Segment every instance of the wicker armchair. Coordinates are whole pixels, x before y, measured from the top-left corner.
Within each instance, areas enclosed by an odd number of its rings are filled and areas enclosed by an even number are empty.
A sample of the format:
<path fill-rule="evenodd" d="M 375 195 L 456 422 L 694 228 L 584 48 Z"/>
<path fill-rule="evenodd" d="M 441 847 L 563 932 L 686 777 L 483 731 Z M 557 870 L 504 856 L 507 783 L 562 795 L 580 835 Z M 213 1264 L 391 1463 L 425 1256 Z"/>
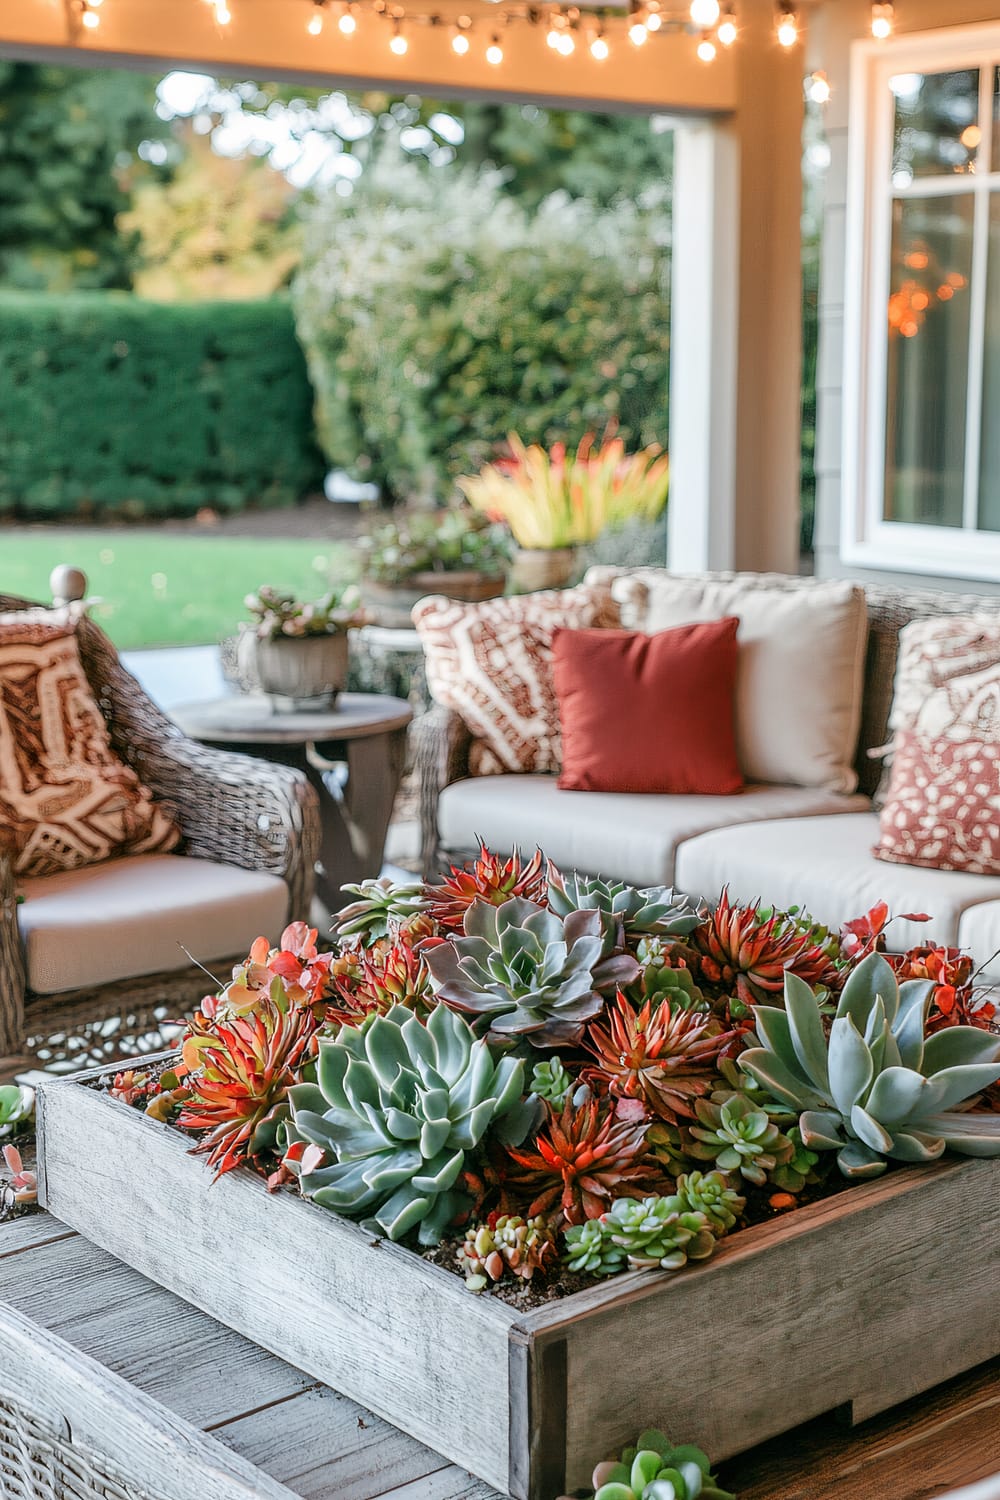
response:
<path fill-rule="evenodd" d="M 134 678 L 121 666 L 114 646 L 94 623 L 84 618 L 77 633 L 83 667 L 107 723 L 113 749 L 157 796 L 173 804 L 183 836 L 183 854 L 281 877 L 289 889 L 289 916 L 308 915 L 320 842 L 320 823 L 317 796 L 300 771 L 212 749 L 190 740 L 151 701 Z M 38 995 L 26 985 L 23 948 L 18 922 L 16 881 L 9 860 L 0 855 L 0 1057 L 28 1053 L 47 1063 L 98 1061 L 156 1047 L 162 1022 L 181 1015 L 204 995 L 207 978 L 193 965 L 92 988 Z M 0 611 L 27 607 L 29 601 L 0 594 Z M 212 961 L 219 972 L 245 957 L 245 953 Z"/>
<path fill-rule="evenodd" d="M 869 627 L 860 736 L 856 758 L 860 792 L 874 794 L 882 773 L 881 762 L 870 757 L 868 751 L 886 743 L 900 629 L 912 619 L 983 612 L 1000 613 L 1000 599 L 990 596 L 905 589 L 883 584 L 865 585 Z M 449 850 L 447 860 L 441 850 L 438 825 L 438 800 L 445 787 L 468 777 L 472 736 L 460 717 L 450 709 L 437 706 L 414 723 L 413 735 L 418 786 L 422 867 L 426 877 L 437 876 L 445 862 L 473 853 L 474 831 L 470 829 L 466 849 Z M 790 588 L 807 582 L 775 575 L 774 581 Z M 600 569 L 605 579 L 615 572 L 628 570 Z M 699 576 L 729 578 L 732 574 L 707 574 Z"/>

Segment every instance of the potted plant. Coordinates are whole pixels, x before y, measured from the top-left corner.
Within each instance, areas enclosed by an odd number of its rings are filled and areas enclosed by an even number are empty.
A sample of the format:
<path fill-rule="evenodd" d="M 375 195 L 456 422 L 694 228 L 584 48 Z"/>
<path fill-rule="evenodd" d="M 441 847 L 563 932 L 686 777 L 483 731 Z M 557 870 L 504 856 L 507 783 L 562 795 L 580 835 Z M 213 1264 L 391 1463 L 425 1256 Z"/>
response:
<path fill-rule="evenodd" d="M 361 606 L 360 593 L 356 585 L 335 586 L 317 601 L 303 602 L 268 585 L 245 597 L 245 604 L 254 621 L 243 626 L 238 648 L 239 666 L 246 676 L 256 681 L 277 707 L 315 708 L 332 706 L 346 682 L 348 667 L 348 631 L 366 623 L 368 618 Z"/>
<path fill-rule="evenodd" d="M 993 1006 L 961 954 L 928 945 L 891 958 L 881 952 L 884 910 L 832 934 L 804 916 L 721 900 L 711 912 L 661 887 L 639 889 L 488 852 L 439 883 L 364 881 L 338 916 L 334 950 L 319 952 L 316 930 L 293 922 L 274 949 L 265 937 L 187 1025 L 179 1054 L 42 1088 L 44 1202 L 61 1219 L 319 1379 L 324 1378 L 519 1500 L 543 1500 L 584 1483 L 594 1458 L 620 1444 L 627 1405 L 641 1400 L 644 1420 L 681 1429 L 720 1459 L 850 1401 L 859 1421 L 998 1352 L 989 1203 L 1000 1184 L 999 1043 Z M 117 1164 L 96 1194 L 79 1165 L 102 1152 Z M 684 1464 L 661 1451 L 647 1478 Z M 731 1380 L 734 1347 L 753 1379 Z M 204 1277 L 224 1244 L 225 1275 Z M 984 1160 L 938 1162 L 946 1152 Z M 197 1170 L 190 1147 L 215 1171 Z"/>
<path fill-rule="evenodd" d="M 374 527 L 359 543 L 364 557 L 364 597 L 381 625 L 409 627 L 412 607 L 428 593 L 438 593 L 470 603 L 499 596 L 504 590 L 510 562 L 510 539 L 507 530 L 484 516 L 464 508 L 434 512 L 404 511 Z"/>
<path fill-rule="evenodd" d="M 564 443 L 555 443 L 549 451 L 536 444 L 526 446 L 514 432 L 507 437 L 512 456 L 484 467 L 477 476 L 463 476 L 456 483 L 476 510 L 507 523 L 519 548 L 514 558 L 513 581 L 521 592 L 569 583 L 577 568 L 577 549 L 633 519 L 654 522 L 667 502 L 669 459 L 656 444 L 629 455 L 620 439 L 609 435 L 595 448 L 594 434 L 587 434 L 569 456 Z"/>

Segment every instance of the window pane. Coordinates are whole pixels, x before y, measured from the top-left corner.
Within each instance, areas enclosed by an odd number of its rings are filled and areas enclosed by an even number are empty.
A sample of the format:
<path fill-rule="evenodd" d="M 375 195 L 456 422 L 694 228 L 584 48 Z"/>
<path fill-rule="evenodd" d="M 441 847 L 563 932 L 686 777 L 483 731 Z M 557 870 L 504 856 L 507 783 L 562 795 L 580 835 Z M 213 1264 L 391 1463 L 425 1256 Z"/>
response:
<path fill-rule="evenodd" d="M 981 134 L 979 119 L 979 70 L 974 69 L 948 73 L 895 75 L 889 82 L 895 100 L 892 180 L 894 186 L 905 187 L 918 177 L 973 172 Z"/>
<path fill-rule="evenodd" d="M 1000 531 L 1000 195 L 990 195 L 990 247 L 988 267 L 983 383 L 979 510 L 979 525 L 983 530 Z"/>
<path fill-rule="evenodd" d="M 894 201 L 888 358 L 885 519 L 944 526 L 962 526 L 970 313 L 969 284 L 971 269 L 973 207 L 972 194 L 953 197 L 915 198 Z"/>

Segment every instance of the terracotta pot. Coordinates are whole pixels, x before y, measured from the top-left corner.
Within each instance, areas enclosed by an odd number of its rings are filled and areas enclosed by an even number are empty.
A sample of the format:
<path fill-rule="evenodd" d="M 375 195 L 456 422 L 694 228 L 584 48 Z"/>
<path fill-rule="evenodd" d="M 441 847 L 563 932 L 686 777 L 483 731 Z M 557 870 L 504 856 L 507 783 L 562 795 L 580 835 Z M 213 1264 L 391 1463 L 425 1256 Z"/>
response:
<path fill-rule="evenodd" d="M 469 570 L 465 571 L 439 572 L 430 571 L 414 574 L 399 585 L 365 580 L 362 586 L 363 600 L 375 617 L 375 624 L 394 628 L 408 628 L 411 624 L 411 612 L 414 605 L 429 594 L 437 594 L 465 602 L 478 602 L 499 596 L 505 591 L 506 579 L 502 576 L 492 576 Z"/>
<path fill-rule="evenodd" d="M 263 640 L 248 632 L 241 639 L 241 651 L 252 652 L 253 671 L 262 691 L 271 697 L 275 708 L 294 709 L 327 708 L 333 705 L 346 683 L 348 667 L 348 636 L 345 631 L 331 634 Z"/>
<path fill-rule="evenodd" d="M 578 549 L 571 547 L 551 549 L 518 549 L 515 554 L 511 576 L 516 592 L 525 593 L 539 590 L 563 587 L 575 580 L 579 567 Z"/>

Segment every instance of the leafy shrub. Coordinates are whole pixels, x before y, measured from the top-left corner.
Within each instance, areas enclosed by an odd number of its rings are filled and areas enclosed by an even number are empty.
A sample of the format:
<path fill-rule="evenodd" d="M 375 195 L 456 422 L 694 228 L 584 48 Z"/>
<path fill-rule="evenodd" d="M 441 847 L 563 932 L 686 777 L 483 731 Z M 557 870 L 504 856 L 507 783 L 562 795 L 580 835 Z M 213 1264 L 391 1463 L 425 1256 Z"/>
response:
<path fill-rule="evenodd" d="M 26 517 L 169 514 L 190 514 L 204 506 L 235 511 L 248 504 L 287 505 L 321 484 L 324 465 L 312 433 L 312 395 L 288 304 L 279 300 L 164 306 L 119 294 L 94 292 L 64 295 L 0 293 L 0 512 Z"/>
<path fill-rule="evenodd" d="M 629 447 L 665 440 L 669 317 L 665 209 L 620 201 L 609 209 L 554 193 L 534 213 L 505 193 L 498 173 L 433 169 L 386 154 L 367 170 L 350 199 L 330 193 L 312 210 L 295 295 L 297 325 L 317 397 L 319 435 L 329 460 L 406 498 L 447 498 L 456 475 L 473 472 L 496 453 L 507 432 L 515 429 L 527 443 L 578 442 L 589 429 L 601 433 L 612 418 Z"/>

